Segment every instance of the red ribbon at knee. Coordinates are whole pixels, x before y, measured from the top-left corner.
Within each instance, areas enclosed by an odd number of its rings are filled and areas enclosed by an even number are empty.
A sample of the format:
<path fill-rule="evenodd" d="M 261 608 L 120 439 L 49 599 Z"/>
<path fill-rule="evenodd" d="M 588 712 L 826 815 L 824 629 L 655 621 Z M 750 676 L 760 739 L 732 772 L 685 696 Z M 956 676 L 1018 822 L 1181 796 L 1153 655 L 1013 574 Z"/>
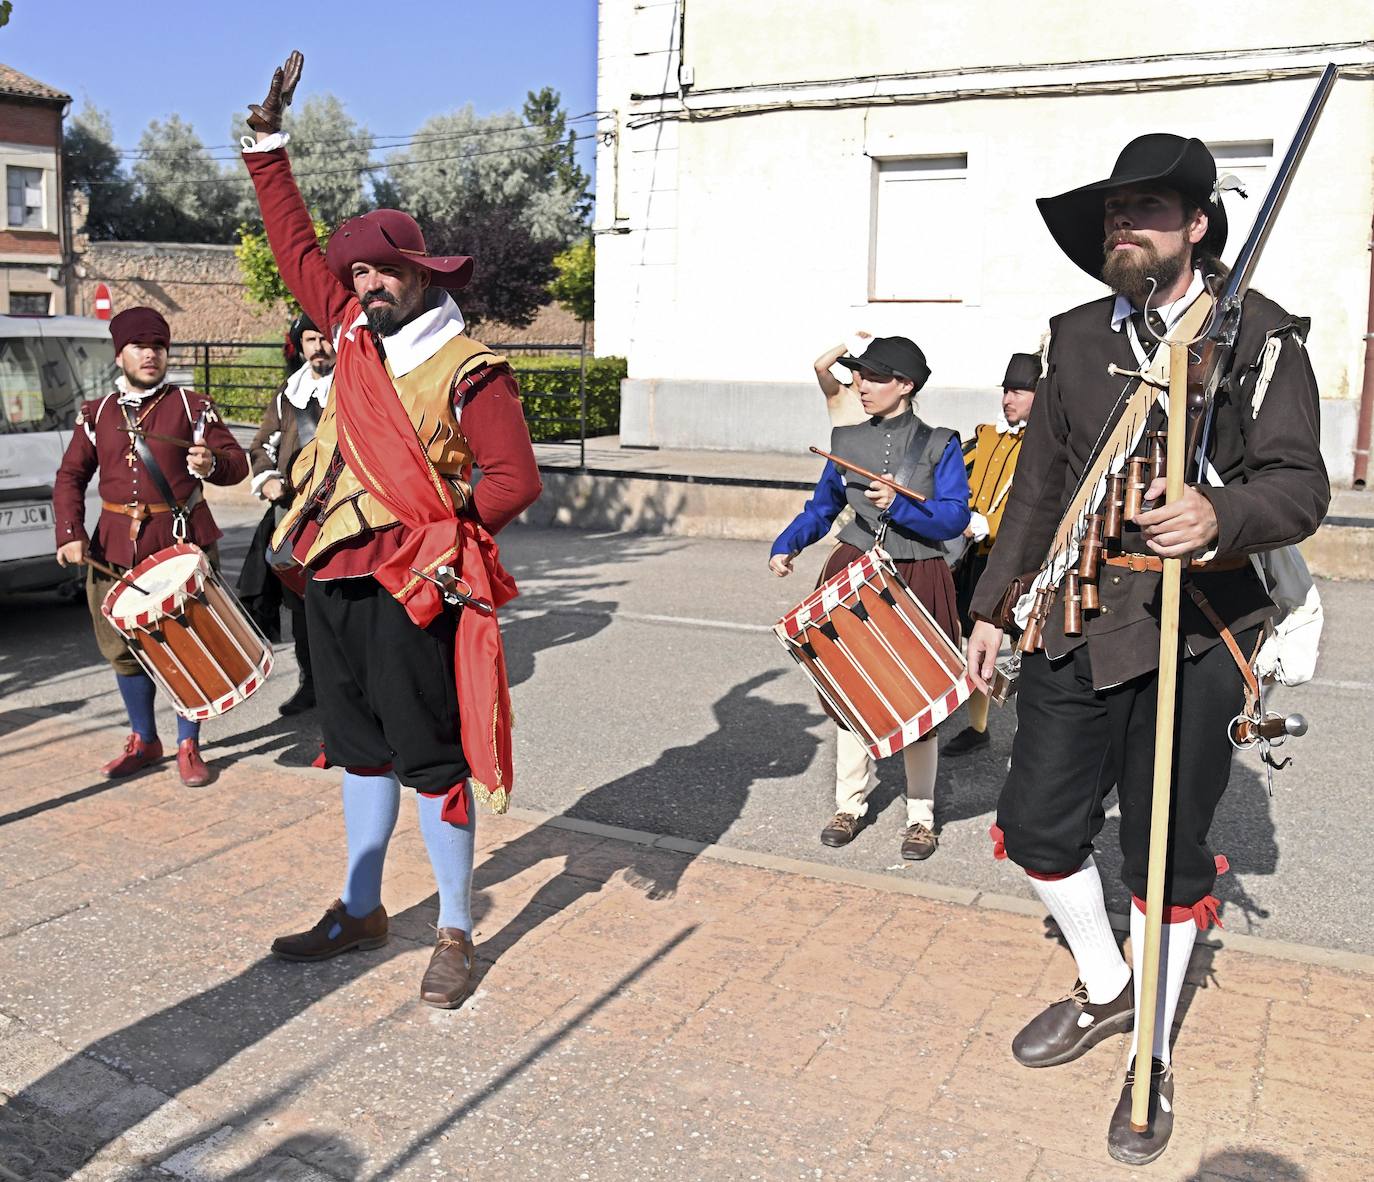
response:
<path fill-rule="evenodd" d="M 996 860 L 1007 860 L 1007 854 L 1004 842 L 1004 832 L 998 825 L 994 824 L 989 828 L 989 835 L 993 842 L 993 855 Z"/>
<path fill-rule="evenodd" d="M 1165 908 L 1162 919 L 1164 923 L 1176 924 L 1193 920 L 1199 932 L 1204 931 L 1213 924 L 1220 928 L 1225 928 L 1219 917 L 1220 902 L 1214 895 L 1207 895 L 1191 906 L 1169 906 Z M 1141 914 L 1146 914 L 1146 902 L 1138 897 L 1132 896 L 1132 903 Z"/>

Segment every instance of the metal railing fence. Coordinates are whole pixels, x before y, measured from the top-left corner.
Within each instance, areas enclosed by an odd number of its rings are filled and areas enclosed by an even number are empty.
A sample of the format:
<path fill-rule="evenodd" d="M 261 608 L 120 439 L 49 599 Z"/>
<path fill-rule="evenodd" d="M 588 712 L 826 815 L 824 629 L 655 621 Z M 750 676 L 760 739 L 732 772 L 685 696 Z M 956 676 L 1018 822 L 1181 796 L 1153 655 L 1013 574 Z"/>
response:
<path fill-rule="evenodd" d="M 174 344 L 169 352 L 169 378 L 211 396 L 227 421 L 255 425 L 286 377 L 280 344 L 271 342 L 217 341 L 185 341 Z M 490 348 L 509 357 L 522 385 L 526 419 L 535 442 L 578 442 L 580 466 L 584 466 L 587 431 L 587 350 L 584 343 L 492 342 Z M 522 358 L 566 359 L 566 365 L 544 363 L 522 367 Z"/>

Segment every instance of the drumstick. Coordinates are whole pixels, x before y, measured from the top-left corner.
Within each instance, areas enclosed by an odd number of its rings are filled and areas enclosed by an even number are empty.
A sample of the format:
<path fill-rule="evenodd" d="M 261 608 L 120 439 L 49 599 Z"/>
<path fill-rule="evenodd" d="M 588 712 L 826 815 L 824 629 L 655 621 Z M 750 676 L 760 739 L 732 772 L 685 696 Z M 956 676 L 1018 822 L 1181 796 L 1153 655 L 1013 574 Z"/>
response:
<path fill-rule="evenodd" d="M 105 564 L 88 556 L 81 560 L 99 572 L 134 589 L 142 594 L 147 595 L 147 591 L 134 582 L 127 574 L 122 574 Z"/>
<path fill-rule="evenodd" d="M 197 443 L 166 435 L 148 432 L 139 428 L 127 426 L 120 426 L 119 430 L 132 434 L 138 435 L 148 440 L 163 442 L 174 445 L 186 450 L 196 446 L 207 446 L 208 450 L 217 458 L 226 459 L 231 457 L 229 450 L 210 447 L 202 443 Z"/>
<path fill-rule="evenodd" d="M 926 501 L 927 497 L 895 481 L 889 477 L 875 473 L 831 454 L 816 447 L 812 446 L 809 451 L 823 457 L 841 467 L 891 488 L 895 491 L 918 502 Z"/>

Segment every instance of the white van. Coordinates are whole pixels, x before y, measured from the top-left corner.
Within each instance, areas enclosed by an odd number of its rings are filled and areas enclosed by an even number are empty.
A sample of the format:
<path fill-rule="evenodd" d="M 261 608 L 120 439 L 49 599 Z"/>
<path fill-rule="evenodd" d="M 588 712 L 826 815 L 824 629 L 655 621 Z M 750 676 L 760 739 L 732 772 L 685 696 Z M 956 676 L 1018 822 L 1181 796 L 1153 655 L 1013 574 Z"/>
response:
<path fill-rule="evenodd" d="M 80 589 L 72 569 L 57 566 L 52 496 L 54 478 L 69 441 L 79 404 L 113 389 L 115 363 L 108 322 L 84 317 L 19 317 L 0 315 L 0 594 L 56 588 Z M 92 528 L 100 510 L 96 479 L 87 490 L 87 526 Z"/>

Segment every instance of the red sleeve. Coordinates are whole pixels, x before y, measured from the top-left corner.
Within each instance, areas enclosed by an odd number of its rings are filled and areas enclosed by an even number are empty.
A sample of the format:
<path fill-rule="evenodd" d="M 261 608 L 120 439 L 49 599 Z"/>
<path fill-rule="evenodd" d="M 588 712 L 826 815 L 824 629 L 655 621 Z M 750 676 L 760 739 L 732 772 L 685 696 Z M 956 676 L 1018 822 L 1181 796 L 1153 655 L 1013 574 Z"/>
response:
<path fill-rule="evenodd" d="M 460 387 L 457 395 L 463 432 L 473 450 L 474 462 L 483 476 L 475 485 L 473 497 L 474 516 L 494 535 L 537 499 L 543 488 L 514 376 L 506 365 L 484 369 Z"/>
<path fill-rule="evenodd" d="M 86 423 L 93 412 L 94 404 L 88 403 L 83 405 L 53 484 L 53 499 L 57 548 L 76 540 L 89 540 L 84 521 L 86 488 L 98 468 L 97 450 L 87 431 Z"/>
<path fill-rule="evenodd" d="M 268 239 L 284 282 L 310 318 L 326 332 L 350 318 L 348 308 L 353 298 L 328 269 L 316 238 L 312 220 L 294 179 L 285 148 L 262 152 L 244 152 L 243 157 L 256 191 Z"/>

